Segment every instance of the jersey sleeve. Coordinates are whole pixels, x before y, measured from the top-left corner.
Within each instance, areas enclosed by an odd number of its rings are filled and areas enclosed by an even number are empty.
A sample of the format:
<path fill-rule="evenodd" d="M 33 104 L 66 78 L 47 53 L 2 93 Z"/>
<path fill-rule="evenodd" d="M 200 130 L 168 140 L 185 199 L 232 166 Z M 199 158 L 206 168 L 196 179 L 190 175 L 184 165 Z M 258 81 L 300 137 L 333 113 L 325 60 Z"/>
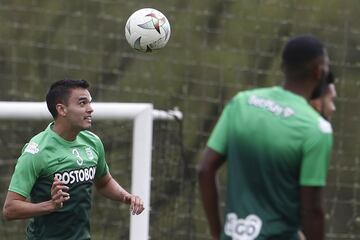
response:
<path fill-rule="evenodd" d="M 300 178 L 300 186 L 325 186 L 328 169 L 329 162 L 332 146 L 332 131 L 329 130 L 325 132 L 323 131 L 314 131 L 306 140 L 304 144 L 303 153 L 303 157 L 301 165 Z"/>
<path fill-rule="evenodd" d="M 213 130 L 207 143 L 207 146 L 213 150 L 221 154 L 226 155 L 227 150 L 228 138 L 228 133 L 229 117 L 231 110 L 232 104 L 232 100 L 231 102 L 227 104 L 220 117 Z"/>
<path fill-rule="evenodd" d="M 105 152 L 104 147 L 100 139 L 99 140 L 97 145 L 98 151 L 98 155 L 99 153 L 98 160 L 95 177 L 97 179 L 101 177 L 106 175 L 109 171 L 108 165 L 107 165 L 105 157 Z"/>
<path fill-rule="evenodd" d="M 32 143 L 25 145 L 22 155 L 18 158 L 16 166 L 10 182 L 9 188 L 8 190 L 19 194 L 26 198 L 30 196 L 31 191 L 36 180 L 39 176 L 43 167 L 42 159 L 41 158 L 41 154 L 26 150 L 31 146 Z"/>

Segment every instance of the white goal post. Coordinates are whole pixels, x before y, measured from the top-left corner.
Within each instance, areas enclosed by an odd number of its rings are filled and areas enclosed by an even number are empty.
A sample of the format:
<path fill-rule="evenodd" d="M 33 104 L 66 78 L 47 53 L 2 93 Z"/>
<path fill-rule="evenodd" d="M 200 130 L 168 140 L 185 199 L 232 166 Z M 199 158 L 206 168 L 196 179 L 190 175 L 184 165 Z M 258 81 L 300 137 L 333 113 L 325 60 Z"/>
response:
<path fill-rule="evenodd" d="M 130 240 L 149 240 L 149 234 L 150 198 L 152 143 L 153 119 L 158 119 L 167 120 L 182 119 L 182 113 L 176 109 L 168 111 L 157 110 L 153 109 L 152 103 L 115 103 L 93 102 L 92 106 L 94 110 L 93 117 L 94 120 L 133 120 L 133 135 L 132 166 L 131 192 L 140 196 L 143 200 L 145 205 L 145 209 L 143 213 L 137 216 L 131 216 L 130 221 Z M 45 102 L 8 102 L 0 101 L 0 119 L 7 120 L 15 119 L 20 120 L 38 120 L 51 119 L 52 117 L 48 110 Z"/>

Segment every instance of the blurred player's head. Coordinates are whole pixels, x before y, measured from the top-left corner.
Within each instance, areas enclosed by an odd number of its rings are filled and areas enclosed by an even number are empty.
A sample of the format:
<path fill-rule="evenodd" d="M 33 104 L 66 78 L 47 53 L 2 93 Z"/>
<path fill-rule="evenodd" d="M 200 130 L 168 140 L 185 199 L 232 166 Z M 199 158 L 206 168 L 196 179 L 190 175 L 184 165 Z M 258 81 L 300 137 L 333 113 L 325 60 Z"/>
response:
<path fill-rule="evenodd" d="M 88 89 L 89 85 L 87 81 L 85 80 L 76 80 L 64 79 L 66 80 L 61 80 L 56 82 L 51 85 L 46 97 L 47 106 L 54 119 L 58 118 L 58 114 L 57 105 L 59 104 L 68 105 L 71 92 L 74 89 L 80 88 L 81 89 Z"/>
<path fill-rule="evenodd" d="M 327 52 L 322 42 L 318 39 L 310 35 L 303 35 L 290 39 L 283 49 L 282 56 L 282 68 L 285 74 L 286 81 L 291 82 L 309 90 L 310 91 L 309 97 L 313 95 L 312 92 L 325 88 L 325 81 L 329 72 L 329 60 Z"/>
<path fill-rule="evenodd" d="M 336 109 L 334 101 L 337 95 L 334 80 L 334 75 L 330 72 L 327 78 L 326 82 L 326 86 L 323 91 L 323 92 L 319 91 L 314 93 L 310 101 L 310 104 L 326 119 L 330 121 L 333 113 Z"/>

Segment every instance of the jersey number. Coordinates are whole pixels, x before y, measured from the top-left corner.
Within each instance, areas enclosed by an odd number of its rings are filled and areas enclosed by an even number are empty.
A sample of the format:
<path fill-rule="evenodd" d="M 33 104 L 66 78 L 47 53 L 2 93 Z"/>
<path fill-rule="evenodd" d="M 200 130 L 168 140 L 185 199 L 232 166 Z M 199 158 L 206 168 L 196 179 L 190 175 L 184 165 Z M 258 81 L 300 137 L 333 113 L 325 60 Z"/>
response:
<path fill-rule="evenodd" d="M 82 165 L 84 161 L 82 157 L 80 155 L 79 150 L 75 148 L 75 149 L 72 150 L 72 153 L 76 156 L 77 160 L 76 160 L 78 164 L 79 165 L 81 166 Z"/>

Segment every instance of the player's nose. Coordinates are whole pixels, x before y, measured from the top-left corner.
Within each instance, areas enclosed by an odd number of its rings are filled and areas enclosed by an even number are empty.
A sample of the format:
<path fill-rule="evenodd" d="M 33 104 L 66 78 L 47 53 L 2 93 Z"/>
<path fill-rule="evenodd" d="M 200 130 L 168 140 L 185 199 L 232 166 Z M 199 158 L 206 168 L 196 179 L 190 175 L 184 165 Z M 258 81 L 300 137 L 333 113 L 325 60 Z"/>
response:
<path fill-rule="evenodd" d="M 331 106 L 331 111 L 332 113 L 336 111 L 336 107 L 335 103 L 332 103 Z"/>
<path fill-rule="evenodd" d="M 92 113 L 94 111 L 92 106 L 90 102 L 88 105 L 87 112 Z"/>

